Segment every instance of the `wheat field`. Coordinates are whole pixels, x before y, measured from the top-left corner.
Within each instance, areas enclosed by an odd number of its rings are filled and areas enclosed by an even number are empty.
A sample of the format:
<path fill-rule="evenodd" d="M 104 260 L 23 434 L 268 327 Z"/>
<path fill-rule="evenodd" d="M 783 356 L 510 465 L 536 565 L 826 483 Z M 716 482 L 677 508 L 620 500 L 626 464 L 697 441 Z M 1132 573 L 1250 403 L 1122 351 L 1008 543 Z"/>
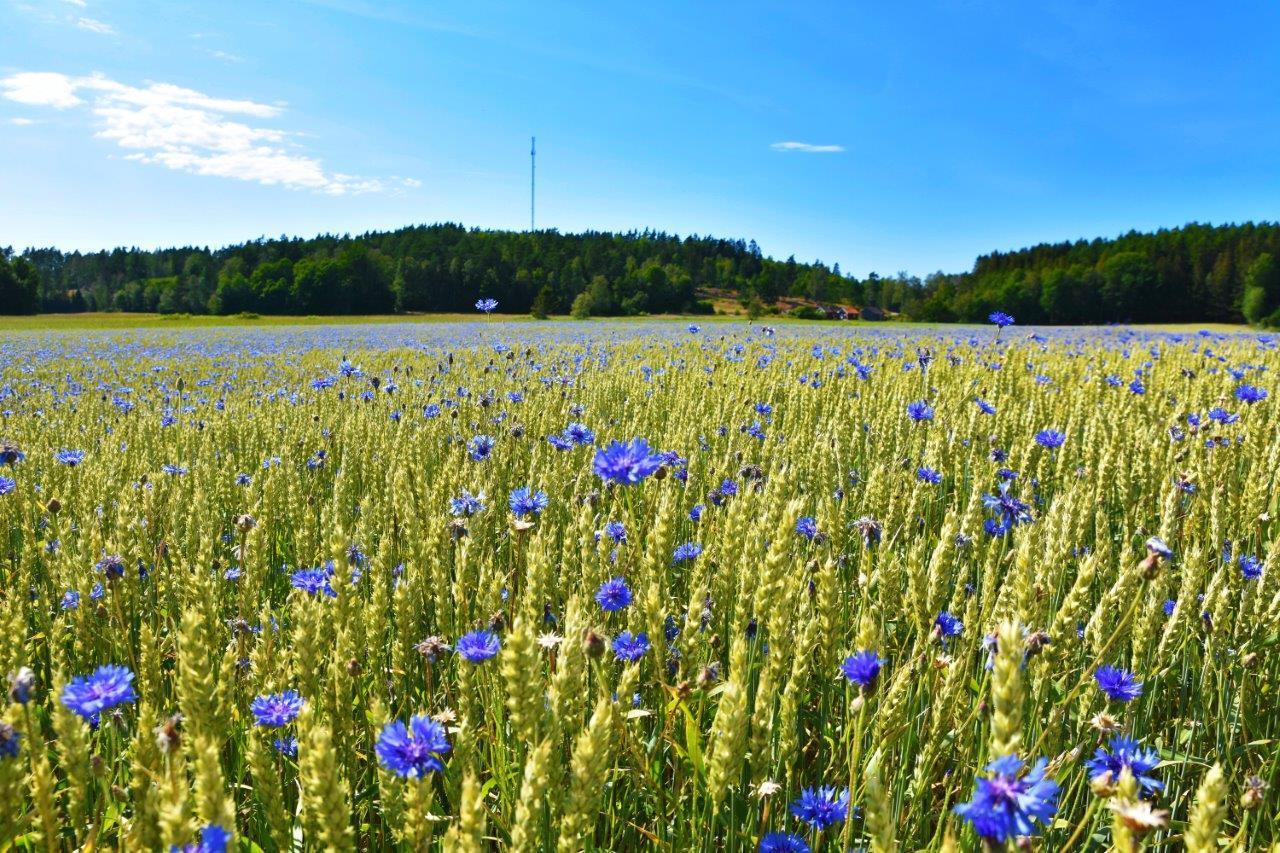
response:
<path fill-rule="evenodd" d="M 1280 439 L 1273 395 L 1277 339 L 1265 335 L 1003 327 L 888 328 L 665 323 L 481 323 L 15 333 L 0 340 L 0 673 L 8 676 L 0 743 L 0 849 L 703 851 L 1103 849 L 1278 850 L 1280 575 L 1276 552 Z"/>

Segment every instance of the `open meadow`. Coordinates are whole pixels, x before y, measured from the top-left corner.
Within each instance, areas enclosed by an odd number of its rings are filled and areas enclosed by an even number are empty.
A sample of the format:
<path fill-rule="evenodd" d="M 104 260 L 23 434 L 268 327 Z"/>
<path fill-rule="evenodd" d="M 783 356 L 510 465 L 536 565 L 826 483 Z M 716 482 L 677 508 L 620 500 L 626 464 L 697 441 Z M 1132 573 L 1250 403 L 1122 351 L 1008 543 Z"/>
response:
<path fill-rule="evenodd" d="M 0 848 L 321 850 L 706 851 L 1103 849 L 1278 850 L 1280 769 L 1280 420 L 1275 416 L 1279 336 L 1219 330 L 973 326 L 749 325 L 744 321 L 502 322 L 221 325 L 10 325 L 0 338 L 0 673 L 9 677 L 0 715 Z"/>

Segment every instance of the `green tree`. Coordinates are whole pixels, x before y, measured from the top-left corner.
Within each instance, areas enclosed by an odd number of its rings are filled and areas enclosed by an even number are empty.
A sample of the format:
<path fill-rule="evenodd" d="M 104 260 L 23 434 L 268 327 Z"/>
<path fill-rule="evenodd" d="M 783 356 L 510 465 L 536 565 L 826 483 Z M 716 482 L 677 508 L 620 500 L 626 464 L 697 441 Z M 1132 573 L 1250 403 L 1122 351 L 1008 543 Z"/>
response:
<path fill-rule="evenodd" d="M 1154 268 L 1144 254 L 1131 251 L 1122 251 L 1107 258 L 1098 266 L 1102 279 L 1100 298 L 1107 317 L 1116 320 L 1131 320 L 1143 305 L 1159 298 L 1158 277 Z"/>
<path fill-rule="evenodd" d="M 552 296 L 550 287 L 547 285 L 543 285 L 532 303 L 530 313 L 534 319 L 544 320 L 549 318 Z"/>
<path fill-rule="evenodd" d="M 34 266 L 21 256 L 11 261 L 7 251 L 0 254 L 0 314 L 36 314 L 39 306 L 39 276 Z"/>
<path fill-rule="evenodd" d="M 607 279 L 602 275 L 597 275 L 592 280 L 588 288 L 584 293 L 587 297 L 586 304 L 590 313 L 597 315 L 611 315 L 617 312 L 617 303 L 612 289 Z"/>
<path fill-rule="evenodd" d="M 269 314 L 284 314 L 289 312 L 294 271 L 292 262 L 287 256 L 259 264 L 253 271 L 250 282 L 253 293 L 254 310 Z"/>
<path fill-rule="evenodd" d="M 588 318 L 592 315 L 593 305 L 590 291 L 583 291 L 577 295 L 572 304 L 570 312 L 571 317 L 576 320 L 583 320 Z"/>
<path fill-rule="evenodd" d="M 1263 252 L 1251 263 L 1246 272 L 1244 290 L 1241 309 L 1246 320 L 1252 324 L 1261 324 L 1280 307 L 1280 268 L 1271 253 Z"/>

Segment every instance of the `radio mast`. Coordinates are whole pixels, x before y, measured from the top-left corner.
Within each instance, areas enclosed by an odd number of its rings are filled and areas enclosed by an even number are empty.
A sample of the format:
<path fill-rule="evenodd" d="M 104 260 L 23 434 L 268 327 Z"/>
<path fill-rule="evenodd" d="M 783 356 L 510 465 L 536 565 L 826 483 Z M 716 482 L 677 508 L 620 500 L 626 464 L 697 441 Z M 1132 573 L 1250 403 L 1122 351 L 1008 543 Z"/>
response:
<path fill-rule="evenodd" d="M 531 137 L 531 187 L 530 210 L 530 232 L 536 230 L 535 225 L 536 176 L 536 137 Z"/>

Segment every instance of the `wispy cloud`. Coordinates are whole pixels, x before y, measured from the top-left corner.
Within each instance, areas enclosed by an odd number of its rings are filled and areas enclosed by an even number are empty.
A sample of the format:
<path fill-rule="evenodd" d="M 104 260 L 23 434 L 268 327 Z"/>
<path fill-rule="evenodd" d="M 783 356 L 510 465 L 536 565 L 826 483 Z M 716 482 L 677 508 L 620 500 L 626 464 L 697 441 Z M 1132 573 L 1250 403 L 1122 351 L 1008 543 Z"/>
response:
<path fill-rule="evenodd" d="M 814 153 L 840 153 L 845 151 L 844 146 L 831 144 L 814 144 L 795 141 L 773 142 L 770 147 L 776 151 Z"/>
<path fill-rule="evenodd" d="M 367 178 L 326 170 L 319 159 L 299 150 L 290 133 L 252 121 L 278 117 L 284 105 L 261 103 L 253 100 L 220 98 L 172 84 L 151 82 L 137 87 L 99 75 L 75 77 L 54 72 L 23 72 L 0 79 L 0 96 L 19 103 L 63 110 L 86 107 L 98 122 L 97 138 L 109 140 L 129 152 L 127 159 L 200 175 L 216 176 L 337 195 L 378 192 L 412 185 L 406 180 Z"/>
<path fill-rule="evenodd" d="M 114 35 L 116 31 L 110 24 L 91 18 L 81 16 L 76 21 L 76 26 L 81 29 L 101 35 Z"/>
<path fill-rule="evenodd" d="M 86 8 L 87 5 L 86 0 L 62 0 L 71 5 L 73 5 L 79 8 Z"/>
<path fill-rule="evenodd" d="M 18 126 L 27 126 L 35 124 L 35 120 L 24 117 L 15 117 L 8 120 L 10 124 Z"/>
<path fill-rule="evenodd" d="M 208 55 L 223 62 L 234 63 L 240 63 L 244 61 L 243 57 L 237 54 L 217 49 L 207 51 Z"/>

